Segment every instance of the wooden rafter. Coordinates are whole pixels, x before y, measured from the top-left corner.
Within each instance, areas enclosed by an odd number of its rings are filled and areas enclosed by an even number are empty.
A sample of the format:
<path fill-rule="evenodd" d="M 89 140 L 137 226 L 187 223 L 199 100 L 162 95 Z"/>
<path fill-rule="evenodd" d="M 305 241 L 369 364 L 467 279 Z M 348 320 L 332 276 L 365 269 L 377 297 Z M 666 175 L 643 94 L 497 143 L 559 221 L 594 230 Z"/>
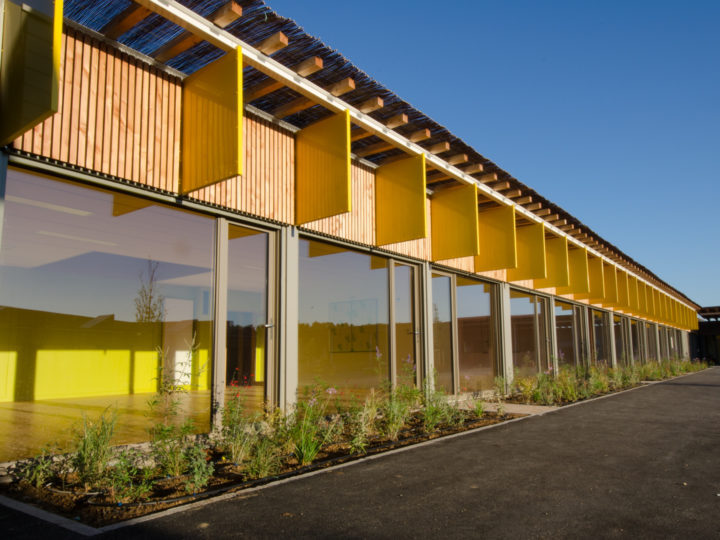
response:
<path fill-rule="evenodd" d="M 403 124 L 398 122 L 398 120 L 403 120 L 404 116 L 404 123 L 407 123 L 408 119 L 407 115 L 397 115 L 390 118 L 385 125 L 391 129 L 395 128 L 390 126 L 396 127 Z M 354 142 L 367 138 L 374 134 L 358 129 L 356 129 L 351 135 L 351 141 Z"/>
<path fill-rule="evenodd" d="M 273 114 L 278 118 L 283 118 L 307 109 L 316 105 L 315 101 L 304 97 L 300 97 L 278 108 Z M 349 77 L 332 85 L 326 89 L 328 92 L 337 97 L 349 92 L 355 89 L 355 81 Z"/>
<path fill-rule="evenodd" d="M 414 132 L 409 135 L 408 138 L 411 142 L 418 142 L 429 139 L 431 136 L 431 131 L 426 128 L 425 129 L 421 129 Z"/>
<path fill-rule="evenodd" d="M 288 45 L 289 41 L 288 37 L 282 32 L 278 32 L 259 42 L 253 45 L 259 51 L 269 56 Z"/>
<path fill-rule="evenodd" d="M 284 84 L 276 80 L 268 78 L 264 81 L 244 91 L 244 99 L 246 103 L 253 101 L 282 88 Z M 304 77 L 323 69 L 323 60 L 319 57 L 312 57 L 291 68 L 299 75 Z"/>
<path fill-rule="evenodd" d="M 532 196 L 529 196 L 525 195 L 527 196 L 520 197 L 514 200 L 515 203 L 519 205 L 524 205 L 533 201 Z"/>
<path fill-rule="evenodd" d="M 132 2 L 127 8 L 118 14 L 103 27 L 101 31 L 105 36 L 111 39 L 116 39 L 126 32 L 131 28 L 151 14 L 151 10 Z"/>
<path fill-rule="evenodd" d="M 502 193 L 504 196 L 512 199 L 513 198 L 519 197 L 523 193 L 521 189 L 511 189 L 508 191 L 506 191 Z"/>
<path fill-rule="evenodd" d="M 366 114 L 384 108 L 384 102 L 382 98 L 376 96 L 368 99 L 364 101 L 364 102 L 357 106 L 358 110 Z"/>
<path fill-rule="evenodd" d="M 497 173 L 487 173 L 477 178 L 479 182 L 486 184 L 497 181 L 498 177 Z"/>
<path fill-rule="evenodd" d="M 428 148 L 427 147 L 427 151 L 432 154 L 440 154 L 450 150 L 450 142 L 444 141 L 435 144 Z"/>
<path fill-rule="evenodd" d="M 489 185 L 487 186 L 496 191 L 499 191 L 510 188 L 511 185 L 509 181 L 500 181 L 495 183 L 487 184 Z"/>
<path fill-rule="evenodd" d="M 445 161 L 451 165 L 456 165 L 469 162 L 468 161 L 468 155 L 466 154 L 458 154 L 451 156 Z"/>
<path fill-rule="evenodd" d="M 541 217 L 549 215 L 552 213 L 552 210 L 548 208 L 544 208 L 537 211 L 535 213 L 536 216 Z"/>
<path fill-rule="evenodd" d="M 154 51 L 150 55 L 160 62 L 165 62 L 177 56 L 203 40 L 203 38 L 186 31 Z M 225 27 L 242 16 L 242 8 L 236 1 L 229 1 L 222 5 L 206 18 L 221 28 Z"/>
<path fill-rule="evenodd" d="M 524 205 L 525 209 L 529 211 L 533 212 L 542 208 L 542 203 L 536 202 L 533 203 Z"/>

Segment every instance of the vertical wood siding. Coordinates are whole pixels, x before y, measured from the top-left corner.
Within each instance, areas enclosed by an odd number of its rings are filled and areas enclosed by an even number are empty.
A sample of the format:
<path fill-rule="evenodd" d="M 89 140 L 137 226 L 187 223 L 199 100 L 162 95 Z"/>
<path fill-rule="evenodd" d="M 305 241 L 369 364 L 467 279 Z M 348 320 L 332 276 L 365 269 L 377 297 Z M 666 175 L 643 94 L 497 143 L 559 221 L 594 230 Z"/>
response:
<path fill-rule="evenodd" d="M 467 256 L 469 257 L 456 258 L 439 261 L 437 263 L 470 273 L 474 273 L 474 256 Z"/>
<path fill-rule="evenodd" d="M 246 114 L 243 121 L 245 153 L 244 175 L 227 180 L 192 193 L 193 197 L 203 201 L 286 223 L 294 223 L 294 139 L 292 134 L 268 121 L 250 116 Z"/>
<path fill-rule="evenodd" d="M 307 223 L 303 226 L 315 231 L 340 237 L 344 239 L 369 245 L 373 245 L 375 237 L 375 177 L 373 171 L 362 165 L 354 163 L 351 166 L 351 200 L 352 208 L 351 212 Z"/>
<path fill-rule="evenodd" d="M 154 69 L 81 33 L 69 31 L 63 35 L 58 112 L 14 141 L 13 145 L 17 149 L 169 191 L 177 192 L 179 173 L 179 135 L 181 82 L 165 73 Z"/>

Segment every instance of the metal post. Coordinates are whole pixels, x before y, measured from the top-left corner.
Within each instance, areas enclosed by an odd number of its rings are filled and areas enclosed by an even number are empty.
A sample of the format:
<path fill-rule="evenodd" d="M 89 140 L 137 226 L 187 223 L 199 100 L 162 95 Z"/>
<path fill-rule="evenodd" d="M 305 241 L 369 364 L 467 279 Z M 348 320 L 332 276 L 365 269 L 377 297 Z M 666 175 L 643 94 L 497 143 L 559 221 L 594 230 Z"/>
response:
<path fill-rule="evenodd" d="M 288 413 L 297 400 L 298 378 L 298 335 L 299 313 L 299 235 L 296 227 L 290 226 L 282 228 L 280 236 L 279 287 L 279 318 L 280 326 L 278 334 L 279 344 L 279 406 Z"/>
<path fill-rule="evenodd" d="M 219 431 L 222 426 L 222 410 L 224 406 L 226 379 L 227 350 L 226 346 L 227 328 L 227 296 L 228 274 L 228 220 L 219 217 L 216 221 L 215 256 L 214 305 L 214 322 L 213 345 L 214 357 L 213 370 L 212 409 L 212 427 L 214 431 Z"/>
<path fill-rule="evenodd" d="M 611 367 L 616 368 L 618 363 L 617 360 L 616 349 L 615 328 L 615 324 L 614 317 L 612 313 L 604 313 L 605 320 L 607 321 L 609 317 L 609 325 L 610 331 L 608 332 L 609 336 L 609 350 L 611 362 Z M 622 341 L 622 318 L 621 321 L 621 334 L 620 338 Z"/>
<path fill-rule="evenodd" d="M 555 302 L 554 298 L 549 298 L 548 303 L 549 307 L 548 311 L 549 317 L 550 349 L 551 359 L 551 365 L 553 373 L 557 373 L 559 369 L 558 352 L 556 317 Z"/>
<path fill-rule="evenodd" d="M 432 375 L 434 371 L 434 348 L 433 325 L 432 277 L 430 264 L 426 262 L 421 265 L 421 278 L 422 298 L 423 306 L 422 311 L 423 315 L 421 323 L 423 327 L 422 335 L 424 340 L 422 364 L 423 368 L 423 378 L 425 379 L 428 389 L 434 390 L 434 381 Z"/>
<path fill-rule="evenodd" d="M 0 249 L 2 246 L 3 234 L 4 214 L 5 196 L 7 180 L 8 154 L 0 150 Z M 0 16 L 0 24 L 2 21 L 1 14 Z M 2 8 L 1 4 L 0 8 Z"/>
<path fill-rule="evenodd" d="M 499 297 L 499 311 L 498 316 L 500 323 L 500 329 L 499 352 L 501 360 L 502 371 L 502 375 L 505 379 L 507 386 L 513 383 L 513 361 L 512 338 L 511 313 L 510 302 L 510 287 L 508 283 L 500 283 L 498 287 Z"/>

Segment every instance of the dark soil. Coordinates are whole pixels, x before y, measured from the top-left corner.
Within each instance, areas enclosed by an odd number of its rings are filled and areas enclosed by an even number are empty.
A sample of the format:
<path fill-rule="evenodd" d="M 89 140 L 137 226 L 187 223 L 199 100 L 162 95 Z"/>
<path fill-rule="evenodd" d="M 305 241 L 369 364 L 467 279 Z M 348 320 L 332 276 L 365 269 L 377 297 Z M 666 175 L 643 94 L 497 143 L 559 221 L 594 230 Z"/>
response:
<path fill-rule="evenodd" d="M 337 443 L 326 446 L 311 465 L 301 466 L 292 455 L 286 456 L 278 473 L 272 476 L 252 480 L 248 479 L 242 467 L 223 461 L 220 453 L 207 457 L 214 462 L 215 472 L 205 490 L 200 493 L 188 494 L 185 489 L 185 477 L 157 479 L 153 485 L 153 491 L 141 501 L 126 504 L 115 502 L 108 492 L 88 493 L 78 486 L 62 487 L 53 483 L 38 489 L 24 480 L 0 487 L 0 493 L 93 526 L 102 526 L 126 520 L 224 493 L 234 492 L 335 465 L 452 434 L 503 422 L 523 415 L 499 415 L 487 411 L 482 418 L 471 416 L 461 424 L 452 426 L 446 425 L 431 433 L 424 433 L 421 418 L 414 417 L 407 428 L 400 432 L 398 440 L 392 441 L 386 438 L 376 437 L 369 441 L 366 454 L 351 453 L 348 443 Z"/>

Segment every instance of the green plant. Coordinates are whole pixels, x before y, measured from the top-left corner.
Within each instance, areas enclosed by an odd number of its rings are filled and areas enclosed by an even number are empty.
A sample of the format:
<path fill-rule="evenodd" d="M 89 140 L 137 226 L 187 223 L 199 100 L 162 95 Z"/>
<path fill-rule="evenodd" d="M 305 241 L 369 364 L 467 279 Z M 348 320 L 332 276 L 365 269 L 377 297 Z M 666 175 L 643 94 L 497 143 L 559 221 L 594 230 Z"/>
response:
<path fill-rule="evenodd" d="M 305 398 L 297 404 L 291 421 L 290 436 L 294 446 L 294 453 L 301 465 L 309 464 L 314 460 L 322 447 L 333 437 L 338 426 L 338 415 L 334 415 L 329 418 L 325 417 L 328 403 L 327 394 L 328 390 L 317 385 L 311 389 L 305 389 Z"/>
<path fill-rule="evenodd" d="M 446 404 L 446 397 L 443 392 L 430 389 L 426 382 L 425 396 L 422 409 L 423 428 L 425 432 L 430 433 L 435 432 L 439 426 L 448 416 L 445 410 Z"/>
<path fill-rule="evenodd" d="M 480 399 L 476 399 L 473 404 L 473 411 L 474 413 L 477 418 L 482 418 L 485 412 L 485 405 L 484 401 Z"/>
<path fill-rule="evenodd" d="M 246 466 L 246 470 L 248 477 L 254 479 L 266 477 L 276 473 L 280 465 L 280 454 L 278 446 L 271 438 L 262 436 L 255 440 L 250 452 L 250 456 Z"/>
<path fill-rule="evenodd" d="M 236 391 L 230 398 L 223 412 L 221 443 L 225 450 L 229 455 L 231 461 L 237 465 L 241 464 L 247 455 L 252 445 L 253 441 L 257 436 L 257 432 L 254 427 L 257 416 L 251 417 L 247 417 L 245 409 L 245 401 L 244 396 L 240 391 Z"/>
<path fill-rule="evenodd" d="M 386 398 L 381 404 L 380 409 L 382 416 L 382 420 L 381 427 L 383 434 L 393 441 L 397 440 L 400 432 L 406 424 L 411 414 L 411 408 L 410 403 L 403 394 L 400 394 L 395 391 L 390 391 Z"/>
<path fill-rule="evenodd" d="M 41 455 L 29 460 L 18 467 L 18 476 L 35 487 L 39 488 L 48 482 L 55 473 L 55 465 L 52 451 L 47 448 L 42 448 Z"/>
<path fill-rule="evenodd" d="M 196 493 L 206 487 L 214 471 L 214 464 L 208 459 L 207 448 L 201 441 L 197 440 L 185 447 L 184 458 L 187 465 L 187 477 L 185 483 L 185 488 L 188 493 Z"/>
<path fill-rule="evenodd" d="M 350 440 L 349 441 L 351 452 L 356 453 L 365 453 L 366 451 L 370 436 L 374 431 L 379 409 L 378 399 L 374 389 L 371 389 L 361 407 L 354 407 L 349 411 L 347 424 L 349 428 Z"/>
<path fill-rule="evenodd" d="M 92 486 L 100 483 L 107 471 L 108 465 L 112 455 L 111 441 L 117 420 L 117 412 L 106 409 L 97 419 L 91 420 L 84 414 L 81 428 L 75 431 L 71 463 L 81 483 L 88 489 Z"/>
<path fill-rule="evenodd" d="M 136 450 L 123 449 L 116 456 L 113 464 L 109 469 L 107 482 L 111 496 L 115 502 L 134 502 L 146 496 L 152 490 L 152 469 L 143 466 L 145 455 Z"/>

